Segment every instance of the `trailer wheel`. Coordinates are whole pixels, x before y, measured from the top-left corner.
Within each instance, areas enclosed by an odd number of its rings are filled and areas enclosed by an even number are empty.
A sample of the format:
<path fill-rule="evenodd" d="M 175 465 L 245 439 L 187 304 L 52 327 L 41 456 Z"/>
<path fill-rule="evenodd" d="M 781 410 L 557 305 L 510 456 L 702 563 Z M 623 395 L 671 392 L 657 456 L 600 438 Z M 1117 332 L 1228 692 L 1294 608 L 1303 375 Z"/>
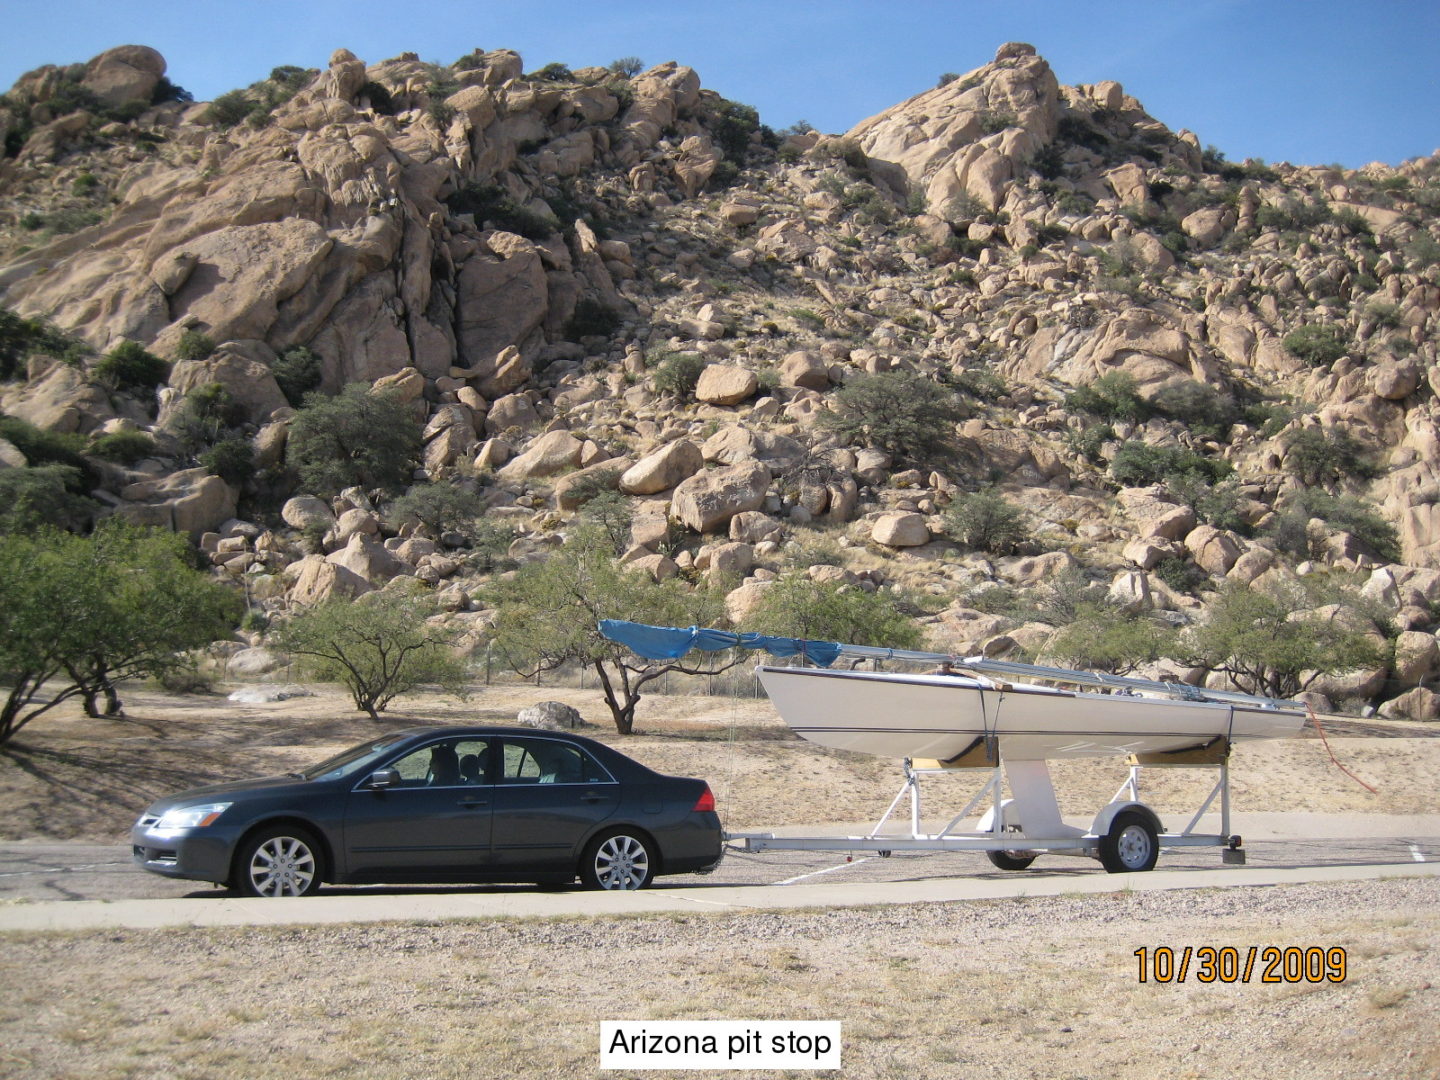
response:
<path fill-rule="evenodd" d="M 990 862 L 998 869 L 1009 871 L 1021 871 L 1029 868 L 1038 856 L 1034 853 L 1019 851 L 987 850 L 986 854 Z"/>
<path fill-rule="evenodd" d="M 1153 869 L 1159 854 L 1158 835 L 1151 821 L 1143 814 L 1133 811 L 1127 811 L 1116 815 L 1107 834 L 1099 841 L 1099 855 L 1101 863 L 1108 873 L 1144 872 Z"/>

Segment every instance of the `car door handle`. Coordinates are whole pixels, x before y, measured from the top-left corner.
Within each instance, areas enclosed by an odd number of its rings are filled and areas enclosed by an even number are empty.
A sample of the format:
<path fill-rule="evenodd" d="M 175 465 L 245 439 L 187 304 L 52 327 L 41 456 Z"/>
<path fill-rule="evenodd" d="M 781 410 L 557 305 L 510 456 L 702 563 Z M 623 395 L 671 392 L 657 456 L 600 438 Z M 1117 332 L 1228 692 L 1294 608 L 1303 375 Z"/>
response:
<path fill-rule="evenodd" d="M 592 792 L 589 792 L 581 796 L 580 801 L 586 803 L 598 803 L 608 801 L 610 797 L 606 795 Z"/>
<path fill-rule="evenodd" d="M 484 807 L 489 805 L 488 800 L 482 799 L 468 799 L 462 800 L 457 804 L 461 807 L 466 808 Z"/>

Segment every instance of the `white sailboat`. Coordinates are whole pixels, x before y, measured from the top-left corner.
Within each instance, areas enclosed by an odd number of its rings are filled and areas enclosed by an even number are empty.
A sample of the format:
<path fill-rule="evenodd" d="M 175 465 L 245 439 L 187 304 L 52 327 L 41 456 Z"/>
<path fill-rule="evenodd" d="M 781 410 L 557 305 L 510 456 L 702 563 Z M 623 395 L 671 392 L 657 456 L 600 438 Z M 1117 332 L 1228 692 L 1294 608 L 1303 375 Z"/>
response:
<path fill-rule="evenodd" d="M 1119 693 L 1093 693 L 966 675 L 896 673 L 762 666 L 758 677 L 783 719 L 801 737 L 828 747 L 890 757 L 937 759 L 943 763 L 983 754 L 988 760 L 1015 760 L 1176 753 L 1203 747 L 1221 738 L 1229 742 L 1297 736 L 1306 720 L 1303 704 L 1225 694 L 1242 700 L 1187 700 L 1159 695 L 1177 691 L 1173 684 L 1149 683 L 1140 691 L 1124 685 Z M 1042 676 L 1067 679 L 1081 673 L 1023 666 Z M 968 668 L 1008 666 L 973 658 L 956 662 Z"/>

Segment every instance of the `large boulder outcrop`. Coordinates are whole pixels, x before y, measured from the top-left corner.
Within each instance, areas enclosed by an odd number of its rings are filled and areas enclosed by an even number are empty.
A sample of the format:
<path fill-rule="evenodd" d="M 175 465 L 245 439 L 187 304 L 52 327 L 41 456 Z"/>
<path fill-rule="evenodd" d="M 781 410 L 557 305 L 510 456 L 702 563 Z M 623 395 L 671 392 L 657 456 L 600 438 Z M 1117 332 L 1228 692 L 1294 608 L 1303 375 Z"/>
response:
<path fill-rule="evenodd" d="M 695 532 L 704 533 L 718 531 L 727 527 L 732 518 L 739 513 L 757 510 L 764 504 L 766 492 L 771 482 L 771 471 L 761 463 L 754 461 L 697 473 L 681 483 L 672 495 L 672 512 L 680 522 Z"/>
<path fill-rule="evenodd" d="M 630 495 L 648 495 L 671 489 L 704 468 L 705 461 L 700 449 L 687 438 L 670 443 L 641 459 L 623 473 L 619 480 L 619 490 Z"/>

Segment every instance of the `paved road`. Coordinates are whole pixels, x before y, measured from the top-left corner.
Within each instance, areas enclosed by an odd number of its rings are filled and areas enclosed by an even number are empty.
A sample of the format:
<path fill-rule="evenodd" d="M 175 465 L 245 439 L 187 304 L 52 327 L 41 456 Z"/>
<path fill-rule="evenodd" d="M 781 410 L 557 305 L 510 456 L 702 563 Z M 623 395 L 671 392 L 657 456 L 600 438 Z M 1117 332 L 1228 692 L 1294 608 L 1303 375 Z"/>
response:
<path fill-rule="evenodd" d="M 1093 860 L 1052 856 L 1042 857 L 1032 870 L 1020 875 L 995 870 L 981 853 L 896 853 L 886 859 L 869 852 L 769 851 L 755 854 L 732 850 L 715 873 L 702 877 L 691 876 L 661 879 L 660 885 L 669 890 L 709 890 L 726 887 L 771 886 L 794 887 L 802 884 L 908 882 L 958 878 L 999 881 L 1027 877 L 1074 879 L 1105 875 Z M 205 884 L 167 879 L 135 869 L 126 846 L 70 843 L 23 842 L 0 844 L 0 905 L 52 901 L 105 901 L 221 897 L 223 891 Z M 1431 863 L 1440 865 L 1440 818 L 1404 819 L 1351 818 L 1313 822 L 1335 835 L 1325 838 L 1290 839 L 1274 836 L 1275 827 L 1254 820 L 1246 824 L 1255 830 L 1245 842 L 1249 868 L 1292 870 L 1317 867 Z M 519 887 L 438 886 L 433 888 L 333 886 L 323 891 L 334 896 L 446 894 L 509 895 Z M 1222 866 L 1218 850 L 1189 848 L 1163 852 L 1158 868 L 1182 875 L 1213 871 Z M 1289 823 L 1279 822 L 1283 832 L 1290 833 Z"/>

